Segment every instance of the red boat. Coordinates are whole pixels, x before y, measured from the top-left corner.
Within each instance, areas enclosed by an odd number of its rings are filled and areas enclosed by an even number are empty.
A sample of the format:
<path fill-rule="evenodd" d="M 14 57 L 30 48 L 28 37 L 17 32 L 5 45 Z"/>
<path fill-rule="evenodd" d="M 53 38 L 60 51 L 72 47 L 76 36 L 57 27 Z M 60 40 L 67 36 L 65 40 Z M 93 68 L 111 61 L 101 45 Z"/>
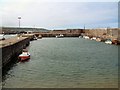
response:
<path fill-rule="evenodd" d="M 27 50 L 23 50 L 22 54 L 19 55 L 20 60 L 23 61 L 30 59 L 30 54 Z"/>

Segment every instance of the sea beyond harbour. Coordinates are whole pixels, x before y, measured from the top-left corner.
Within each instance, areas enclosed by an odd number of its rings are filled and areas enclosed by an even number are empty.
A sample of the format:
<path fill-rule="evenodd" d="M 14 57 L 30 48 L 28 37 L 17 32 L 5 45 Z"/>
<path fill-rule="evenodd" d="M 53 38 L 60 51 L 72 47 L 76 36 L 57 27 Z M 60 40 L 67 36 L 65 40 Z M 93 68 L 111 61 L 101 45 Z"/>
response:
<path fill-rule="evenodd" d="M 31 42 L 28 48 L 29 53 L 30 52 L 31 56 L 30 60 L 26 62 L 19 62 L 15 63 L 5 75 L 3 78 L 3 88 L 118 88 L 118 47 L 120 46 L 114 45 L 108 45 L 102 42 L 98 42 L 81 38 L 42 38 Z"/>

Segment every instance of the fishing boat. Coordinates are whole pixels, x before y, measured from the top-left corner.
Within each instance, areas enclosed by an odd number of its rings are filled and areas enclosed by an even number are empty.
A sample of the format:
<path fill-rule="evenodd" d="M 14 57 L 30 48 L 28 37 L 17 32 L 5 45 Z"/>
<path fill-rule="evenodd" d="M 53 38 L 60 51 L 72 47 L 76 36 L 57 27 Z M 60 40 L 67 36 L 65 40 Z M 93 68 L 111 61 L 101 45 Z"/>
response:
<path fill-rule="evenodd" d="M 91 40 L 96 40 L 96 37 L 92 37 Z"/>
<path fill-rule="evenodd" d="M 84 39 L 89 39 L 89 37 L 87 36 L 83 36 Z"/>
<path fill-rule="evenodd" d="M 79 38 L 82 38 L 82 36 L 79 36 Z"/>
<path fill-rule="evenodd" d="M 101 40 L 101 38 L 97 37 L 96 40 L 98 42 L 102 41 Z"/>
<path fill-rule="evenodd" d="M 112 41 L 109 39 L 108 39 L 104 42 L 107 44 L 112 44 Z"/>
<path fill-rule="evenodd" d="M 56 35 L 56 38 L 61 38 L 65 36 L 62 34 L 58 35 Z"/>
<path fill-rule="evenodd" d="M 19 55 L 19 59 L 22 61 L 24 61 L 30 59 L 30 53 L 25 49 L 24 48 L 22 54 Z"/>
<path fill-rule="evenodd" d="M 117 45 L 118 44 L 118 40 L 117 39 L 113 39 L 112 41 L 112 45 L 113 44 Z"/>

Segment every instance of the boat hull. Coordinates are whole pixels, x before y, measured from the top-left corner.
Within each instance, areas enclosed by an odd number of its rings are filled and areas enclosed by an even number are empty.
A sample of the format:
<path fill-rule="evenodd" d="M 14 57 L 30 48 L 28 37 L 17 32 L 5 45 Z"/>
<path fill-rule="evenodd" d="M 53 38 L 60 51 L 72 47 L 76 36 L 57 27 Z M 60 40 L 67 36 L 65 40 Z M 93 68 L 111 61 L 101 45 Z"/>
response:
<path fill-rule="evenodd" d="M 31 56 L 19 56 L 20 61 L 25 61 L 31 58 L 29 57 Z"/>

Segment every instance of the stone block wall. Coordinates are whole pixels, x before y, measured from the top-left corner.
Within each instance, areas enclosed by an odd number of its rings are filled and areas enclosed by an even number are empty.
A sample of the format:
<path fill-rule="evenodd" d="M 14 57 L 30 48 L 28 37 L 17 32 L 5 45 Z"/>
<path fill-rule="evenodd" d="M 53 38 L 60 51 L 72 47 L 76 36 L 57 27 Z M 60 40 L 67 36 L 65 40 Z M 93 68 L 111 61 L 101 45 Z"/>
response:
<path fill-rule="evenodd" d="M 22 52 L 23 48 L 24 48 L 28 45 L 29 45 L 30 40 L 28 39 L 30 38 L 25 38 L 27 39 L 24 39 L 21 41 L 11 45 L 6 46 L 1 48 L 2 52 L 2 65 L 3 67 L 7 65 L 9 63 L 15 60 L 12 58 L 16 57 Z"/>

